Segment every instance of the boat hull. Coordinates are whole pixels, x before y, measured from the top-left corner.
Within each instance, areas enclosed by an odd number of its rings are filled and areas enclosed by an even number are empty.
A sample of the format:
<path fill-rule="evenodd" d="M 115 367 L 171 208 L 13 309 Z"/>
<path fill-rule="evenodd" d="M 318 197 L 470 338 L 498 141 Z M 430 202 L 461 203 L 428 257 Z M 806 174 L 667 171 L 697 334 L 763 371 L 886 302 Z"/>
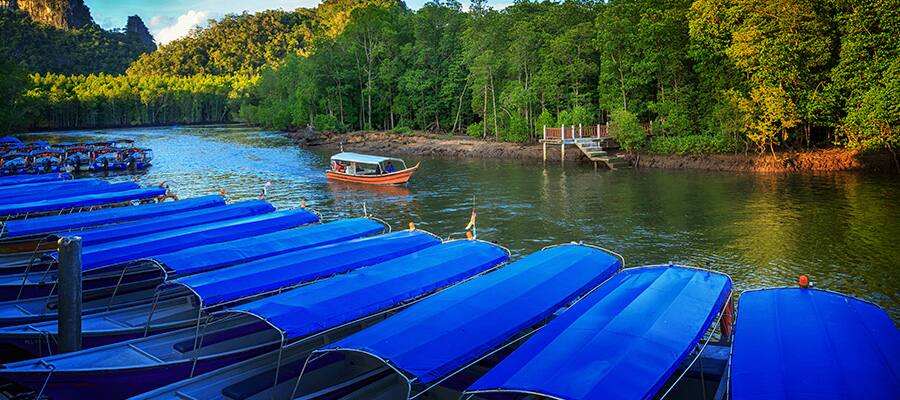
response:
<path fill-rule="evenodd" d="M 190 359 L 178 362 L 168 363 L 152 366 L 129 368 L 64 370 L 55 370 L 50 377 L 50 384 L 46 385 L 44 395 L 53 399 L 85 399 L 126 398 L 167 385 L 180 380 L 189 378 L 192 366 Z M 197 375 L 218 369 L 274 350 L 277 345 L 254 348 L 219 357 L 198 360 L 194 374 Z M 47 380 L 50 370 L 6 371 L 0 368 L 0 377 L 7 379 L 35 390 L 39 390 Z"/>
<path fill-rule="evenodd" d="M 415 166 L 401 171 L 387 174 L 375 175 L 353 175 L 330 170 L 326 172 L 326 177 L 332 180 L 357 183 L 377 185 L 397 185 L 407 183 L 413 174 L 419 168 L 419 163 Z"/>

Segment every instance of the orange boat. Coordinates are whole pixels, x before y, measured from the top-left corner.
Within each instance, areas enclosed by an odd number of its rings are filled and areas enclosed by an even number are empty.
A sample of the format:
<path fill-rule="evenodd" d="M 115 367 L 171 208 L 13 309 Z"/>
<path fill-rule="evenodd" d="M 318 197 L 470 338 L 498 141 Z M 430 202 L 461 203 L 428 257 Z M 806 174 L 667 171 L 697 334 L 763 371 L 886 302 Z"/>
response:
<path fill-rule="evenodd" d="M 411 168 L 407 168 L 405 162 L 401 159 L 346 152 L 342 152 L 331 157 L 331 167 L 326 173 L 327 178 L 339 181 L 380 185 L 395 185 L 407 183 L 411 176 L 419 167 L 418 163 Z"/>

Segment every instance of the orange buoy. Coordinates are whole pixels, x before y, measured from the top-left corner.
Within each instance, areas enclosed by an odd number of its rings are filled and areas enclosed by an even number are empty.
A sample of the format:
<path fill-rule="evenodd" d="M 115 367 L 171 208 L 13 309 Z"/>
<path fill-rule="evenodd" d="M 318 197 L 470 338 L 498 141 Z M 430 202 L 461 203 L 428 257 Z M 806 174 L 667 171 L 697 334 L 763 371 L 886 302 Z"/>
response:
<path fill-rule="evenodd" d="M 474 240 L 474 237 L 471 231 L 466 231 L 466 238 L 469 240 Z"/>
<path fill-rule="evenodd" d="M 414 231 L 415 229 L 415 224 L 411 222 L 409 224 L 409 229 L 410 231 Z"/>
<path fill-rule="evenodd" d="M 802 288 L 808 288 L 809 286 L 809 278 L 805 275 L 800 275 L 799 278 L 799 286 Z"/>

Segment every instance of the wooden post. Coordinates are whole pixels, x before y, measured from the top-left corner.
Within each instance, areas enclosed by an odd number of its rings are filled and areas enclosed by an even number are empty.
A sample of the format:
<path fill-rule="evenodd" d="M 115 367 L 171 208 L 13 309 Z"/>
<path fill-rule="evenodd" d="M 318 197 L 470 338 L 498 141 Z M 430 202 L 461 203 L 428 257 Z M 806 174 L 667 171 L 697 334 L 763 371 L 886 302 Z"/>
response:
<path fill-rule="evenodd" d="M 564 165 L 565 157 L 565 127 L 564 123 L 561 127 L 561 164 Z"/>
<path fill-rule="evenodd" d="M 546 163 L 547 159 L 547 129 L 545 124 L 543 127 L 543 144 L 542 142 L 543 148 L 543 162 Z"/>
<path fill-rule="evenodd" d="M 58 302 L 58 347 L 59 353 L 75 352 L 81 349 L 82 343 L 81 315 L 82 305 L 82 239 L 78 236 L 60 238 L 58 244 L 59 248 L 58 285 L 59 289 Z"/>

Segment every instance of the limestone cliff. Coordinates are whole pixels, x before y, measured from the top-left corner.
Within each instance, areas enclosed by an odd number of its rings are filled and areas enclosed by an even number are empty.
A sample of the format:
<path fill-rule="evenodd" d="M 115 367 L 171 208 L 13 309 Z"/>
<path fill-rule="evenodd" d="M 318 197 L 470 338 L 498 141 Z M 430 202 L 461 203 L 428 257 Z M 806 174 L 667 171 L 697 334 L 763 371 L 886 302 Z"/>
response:
<path fill-rule="evenodd" d="M 0 0 L 0 9 L 17 9 L 23 11 L 29 15 L 31 19 L 39 23 L 52 26 L 63 30 L 81 28 L 90 25 L 95 25 L 90 13 L 90 11 L 83 0 Z"/>
<path fill-rule="evenodd" d="M 126 34 L 136 37 L 143 43 L 155 50 L 157 48 L 153 37 L 140 17 L 136 15 L 128 17 L 126 28 Z"/>

